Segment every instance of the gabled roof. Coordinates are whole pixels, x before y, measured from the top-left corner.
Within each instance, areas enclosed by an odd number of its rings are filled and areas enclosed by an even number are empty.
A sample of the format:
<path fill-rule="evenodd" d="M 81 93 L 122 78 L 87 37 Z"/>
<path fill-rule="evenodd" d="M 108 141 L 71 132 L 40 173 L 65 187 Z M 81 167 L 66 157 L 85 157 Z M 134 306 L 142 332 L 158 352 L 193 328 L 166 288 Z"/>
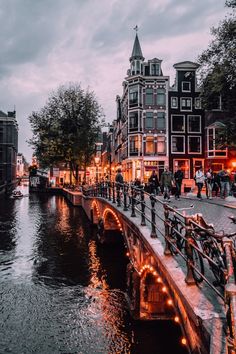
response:
<path fill-rule="evenodd" d="M 132 53 L 130 59 L 131 62 L 134 59 L 139 59 L 144 60 L 144 59 L 141 48 L 138 37 L 138 35 L 136 34 L 134 43 Z"/>
<path fill-rule="evenodd" d="M 184 70 L 184 69 L 189 70 L 196 70 L 200 65 L 196 63 L 189 61 L 183 61 L 185 62 L 180 62 L 173 65 L 173 66 L 175 69 L 179 69 Z"/>

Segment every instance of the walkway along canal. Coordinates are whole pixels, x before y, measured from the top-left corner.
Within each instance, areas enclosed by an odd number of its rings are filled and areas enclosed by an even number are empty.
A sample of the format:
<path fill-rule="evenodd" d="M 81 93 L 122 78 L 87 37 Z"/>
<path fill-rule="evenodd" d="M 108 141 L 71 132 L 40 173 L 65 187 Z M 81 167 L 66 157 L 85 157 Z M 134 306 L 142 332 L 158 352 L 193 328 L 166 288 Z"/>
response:
<path fill-rule="evenodd" d="M 123 242 L 115 245 L 100 245 L 96 240 L 96 233 L 81 208 L 74 207 L 61 196 L 42 194 L 31 194 L 19 200 L 0 198 L 0 303 L 1 308 L 0 325 L 0 353 L 27 353 L 49 354 L 66 353 L 97 354 L 127 353 L 142 354 L 187 353 L 186 347 L 180 344 L 182 334 L 179 324 L 172 321 L 135 321 L 130 317 L 125 294 L 126 288 L 126 268 L 128 260 Z M 29 194 L 23 188 L 23 195 Z"/>

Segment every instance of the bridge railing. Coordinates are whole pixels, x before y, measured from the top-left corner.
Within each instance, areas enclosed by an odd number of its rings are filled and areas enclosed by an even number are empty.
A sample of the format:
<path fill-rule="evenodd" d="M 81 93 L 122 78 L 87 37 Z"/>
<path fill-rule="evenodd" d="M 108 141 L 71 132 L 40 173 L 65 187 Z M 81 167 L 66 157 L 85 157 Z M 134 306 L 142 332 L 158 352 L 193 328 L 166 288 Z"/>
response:
<path fill-rule="evenodd" d="M 201 214 L 187 215 L 186 211 L 194 206 L 179 209 L 171 206 L 156 196 L 148 193 L 141 187 L 126 183 L 122 184 L 121 183 L 108 183 L 98 184 L 86 191 L 87 196 L 104 198 L 125 211 L 131 211 L 130 218 L 140 216 L 140 225 L 145 226 L 148 222 L 151 227 L 151 238 L 157 238 L 160 234 L 163 238 L 165 243 L 165 254 L 176 257 L 180 256 L 184 261 L 186 265 L 186 275 L 185 280 L 187 284 L 198 284 L 204 281 L 225 303 L 228 326 L 228 342 L 229 352 L 236 353 L 236 285 L 235 281 L 236 271 L 235 240 L 236 232 L 231 234 L 217 233 L 212 224 L 207 224 Z"/>

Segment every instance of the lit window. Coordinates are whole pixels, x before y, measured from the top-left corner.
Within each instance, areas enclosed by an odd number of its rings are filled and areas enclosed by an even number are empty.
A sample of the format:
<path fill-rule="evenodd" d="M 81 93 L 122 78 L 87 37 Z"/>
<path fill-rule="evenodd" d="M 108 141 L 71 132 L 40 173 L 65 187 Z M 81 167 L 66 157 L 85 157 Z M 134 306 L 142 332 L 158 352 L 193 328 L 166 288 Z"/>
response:
<path fill-rule="evenodd" d="M 201 137 L 197 136 L 189 136 L 188 139 L 188 152 L 191 153 L 201 153 Z"/>
<path fill-rule="evenodd" d="M 176 97 L 171 97 L 171 108 L 178 108 L 178 98 Z"/>
<path fill-rule="evenodd" d="M 185 153 L 185 147 L 184 136 L 172 136 L 171 139 L 171 152 L 174 153 Z"/>
<path fill-rule="evenodd" d="M 188 118 L 188 132 L 193 133 L 193 132 L 200 133 L 201 131 L 201 116 L 197 115 L 189 115 Z"/>
<path fill-rule="evenodd" d="M 185 130 L 185 126 L 184 115 L 173 115 L 171 116 L 172 132 L 184 132 Z"/>
<path fill-rule="evenodd" d="M 155 153 L 154 137 L 148 136 L 146 138 L 146 155 L 150 155 Z"/>
<path fill-rule="evenodd" d="M 130 155 L 138 155 L 139 149 L 139 143 L 138 136 L 136 135 L 132 136 L 130 136 Z"/>
<path fill-rule="evenodd" d="M 157 139 L 157 152 L 160 153 L 165 153 L 166 150 L 165 137 L 161 136 L 158 136 Z"/>

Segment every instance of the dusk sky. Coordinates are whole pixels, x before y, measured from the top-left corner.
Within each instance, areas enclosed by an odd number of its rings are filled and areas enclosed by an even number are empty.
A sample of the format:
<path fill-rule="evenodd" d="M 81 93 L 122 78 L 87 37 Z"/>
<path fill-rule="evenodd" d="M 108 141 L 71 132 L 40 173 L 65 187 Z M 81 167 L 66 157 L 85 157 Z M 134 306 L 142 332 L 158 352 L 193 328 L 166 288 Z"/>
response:
<path fill-rule="evenodd" d="M 188 60 L 195 61 L 197 57 L 207 46 L 211 38 L 210 33 L 210 28 L 218 25 L 227 13 L 224 0 L 98 0 L 0 0 L 0 21 L 1 25 L 0 36 L 1 45 L 0 56 L 0 110 L 7 112 L 13 110 L 15 104 L 19 129 L 19 149 L 31 163 L 32 150 L 25 141 L 31 137 L 31 132 L 28 117 L 32 111 L 40 109 L 45 103 L 50 92 L 62 84 L 69 82 L 79 82 L 85 90 L 88 87 L 95 92 L 98 100 L 104 110 L 107 122 L 111 122 L 116 116 L 116 95 L 122 95 L 122 83 L 129 67 L 129 58 L 131 54 L 135 35 L 134 26 L 139 25 L 138 34 L 143 54 L 146 60 L 156 57 L 163 60 L 162 67 L 164 75 L 169 75 L 171 85 L 174 79 L 173 63 Z"/>

